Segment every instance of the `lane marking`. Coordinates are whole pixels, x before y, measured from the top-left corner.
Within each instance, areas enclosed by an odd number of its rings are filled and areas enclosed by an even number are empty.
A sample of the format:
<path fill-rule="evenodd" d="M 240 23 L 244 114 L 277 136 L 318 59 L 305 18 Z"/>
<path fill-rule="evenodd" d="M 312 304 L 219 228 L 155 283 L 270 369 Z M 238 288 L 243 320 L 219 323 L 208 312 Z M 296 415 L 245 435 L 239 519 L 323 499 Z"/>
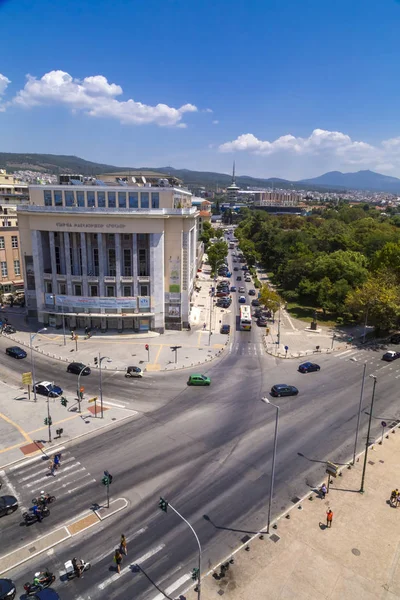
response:
<path fill-rule="evenodd" d="M 109 557 L 111 553 L 109 549 L 107 551 L 96 557 L 91 561 L 92 564 L 96 564 Z M 149 528 L 146 526 L 133 533 L 133 534 L 128 536 L 127 541 L 128 543 L 143 533 Z"/>
<path fill-rule="evenodd" d="M 66 478 L 70 476 L 70 474 L 59 476 L 54 476 L 56 477 L 47 474 L 47 475 L 39 479 L 38 479 L 34 482 L 29 484 L 25 484 L 24 488 L 25 487 L 29 488 L 37 484 L 38 482 L 43 481 L 47 481 L 48 483 L 47 487 L 50 487 L 54 482 L 59 481 Z M 75 471 L 75 473 L 86 471 L 86 467 L 82 467 L 82 468 Z M 73 464 L 72 467 L 74 466 Z"/>
<path fill-rule="evenodd" d="M 136 564 L 140 565 L 141 564 L 162 550 L 165 546 L 165 544 L 161 544 L 148 552 L 138 559 L 134 560 L 131 564 L 126 567 L 122 569 L 120 573 L 116 573 L 98 585 L 98 589 L 102 590 L 115 581 L 119 580 L 121 576 L 127 573 L 132 573 L 132 566 Z"/>
<path fill-rule="evenodd" d="M 96 479 L 94 478 L 90 480 L 83 484 L 71 489 L 68 489 L 67 492 L 68 494 L 72 494 L 72 493 L 96 482 Z M 64 484 L 62 485 L 66 485 L 68 484 Z"/>
<path fill-rule="evenodd" d="M 18 494 L 15 488 L 4 471 L 0 471 L 0 475 L 2 479 L 7 486 L 10 490 L 13 496 L 17 499 L 19 508 L 22 514 L 28 510 L 22 502 L 21 499 L 19 492 Z"/>
<path fill-rule="evenodd" d="M 17 470 L 24 470 L 25 467 L 31 464 L 40 460 L 41 459 L 43 460 L 42 456 L 36 456 L 29 459 L 25 460 L 20 464 L 13 466 L 9 467 L 9 472 L 13 472 Z M 51 452 L 47 452 L 46 450 L 42 453 L 44 456 L 48 456 L 49 459 L 52 454 L 56 454 L 66 449 L 62 446 L 58 448 L 51 449 Z"/>
<path fill-rule="evenodd" d="M 191 577 L 190 573 L 186 575 L 184 575 L 173 584 L 167 588 L 166 589 L 164 594 L 162 593 L 158 594 L 151 599 L 152 600 L 165 600 L 166 596 L 172 593 L 187 582 Z"/>
<path fill-rule="evenodd" d="M 18 483 L 22 483 L 29 480 L 30 479 L 37 477 L 38 473 L 39 472 L 34 472 L 27 476 L 22 478 L 18 478 Z M 73 457 L 71 457 L 64 460 L 63 459 L 63 464 L 67 463 L 68 462 L 74 461 L 76 459 Z M 40 467 L 43 465 L 37 465 Z M 40 472 L 42 472 L 42 469 L 40 469 Z"/>
<path fill-rule="evenodd" d="M 105 400 L 103 400 L 103 404 L 105 404 L 120 408 L 126 408 L 126 406 L 125 404 L 121 404 L 115 403 L 111 401 Z"/>
<path fill-rule="evenodd" d="M 337 357 L 341 357 L 339 356 L 345 355 L 353 351 L 352 349 L 349 349 L 345 351 L 337 354 L 335 356 Z"/>

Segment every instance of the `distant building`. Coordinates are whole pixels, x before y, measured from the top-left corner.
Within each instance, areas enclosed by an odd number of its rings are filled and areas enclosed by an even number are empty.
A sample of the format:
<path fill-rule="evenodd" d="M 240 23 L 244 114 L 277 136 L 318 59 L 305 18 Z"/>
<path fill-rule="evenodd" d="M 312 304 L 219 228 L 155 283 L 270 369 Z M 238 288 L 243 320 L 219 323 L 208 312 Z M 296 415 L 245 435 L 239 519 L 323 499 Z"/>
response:
<path fill-rule="evenodd" d="M 206 200 L 202 200 L 201 205 L 200 203 L 199 224 L 199 234 L 200 236 L 203 232 L 203 228 L 204 222 L 208 222 L 211 223 L 211 207 L 212 203 L 210 201 Z"/>
<path fill-rule="evenodd" d="M 240 190 L 239 186 L 237 186 L 235 178 L 235 161 L 233 164 L 232 181 L 232 183 L 226 189 L 227 197 L 229 202 L 235 202 L 240 191 Z"/>
<path fill-rule="evenodd" d="M 297 206 L 302 198 L 301 195 L 294 192 L 287 192 L 280 190 L 278 191 L 254 191 L 253 193 L 255 206 L 271 206 L 278 207 Z"/>
<path fill-rule="evenodd" d="M 13 174 L 7 174 L 6 170 L 0 168 L 0 206 L 16 206 L 23 203 L 27 204 L 29 201 L 29 194 L 28 185 L 15 177 Z"/>
<path fill-rule="evenodd" d="M 1 207 L 0 212 L 0 294 L 9 293 L 19 290 L 23 291 L 24 282 L 22 275 L 21 254 L 18 227 L 17 218 L 15 207 Z"/>

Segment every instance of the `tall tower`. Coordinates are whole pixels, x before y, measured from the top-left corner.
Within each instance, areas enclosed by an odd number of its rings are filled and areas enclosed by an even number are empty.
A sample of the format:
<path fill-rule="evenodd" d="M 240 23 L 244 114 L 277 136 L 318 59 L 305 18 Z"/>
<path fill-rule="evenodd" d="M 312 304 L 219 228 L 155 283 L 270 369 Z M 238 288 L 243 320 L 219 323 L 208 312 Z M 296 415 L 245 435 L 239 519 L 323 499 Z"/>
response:
<path fill-rule="evenodd" d="M 232 181 L 231 185 L 227 187 L 226 192 L 227 190 L 228 201 L 233 202 L 235 202 L 237 198 L 238 193 L 240 189 L 236 184 L 235 175 L 235 161 L 233 161 Z"/>

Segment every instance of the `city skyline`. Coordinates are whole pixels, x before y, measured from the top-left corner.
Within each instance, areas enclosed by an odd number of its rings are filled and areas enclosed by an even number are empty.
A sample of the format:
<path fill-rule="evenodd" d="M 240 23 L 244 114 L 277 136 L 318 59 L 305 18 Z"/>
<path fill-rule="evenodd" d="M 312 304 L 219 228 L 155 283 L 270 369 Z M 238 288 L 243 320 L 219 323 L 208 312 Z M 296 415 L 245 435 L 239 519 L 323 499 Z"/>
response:
<path fill-rule="evenodd" d="M 400 3 L 390 0 L 379 6 L 371 0 L 351 3 L 339 0 L 333 9 L 312 0 L 304 7 L 291 0 L 284 5 L 272 1 L 247 5 L 240 0 L 215 6 L 208 0 L 194 8 L 178 0 L 166 4 L 156 0 L 138 8 L 117 0 L 110 15 L 106 2 L 99 2 L 94 13 L 91 2 L 70 2 L 55 6 L 47 0 L 41 0 L 33 7 L 29 2 L 0 1 L 5 46 L 14 50 L 3 58 L 0 70 L 0 125 L 2 132 L 1 151 L 71 154 L 107 164 L 164 165 L 195 170 L 231 172 L 232 161 L 237 160 L 238 173 L 257 177 L 310 178 L 332 170 L 351 172 L 367 169 L 400 177 L 400 129 L 397 124 L 396 99 L 399 85 L 392 72 L 399 56 L 395 35 Z M 14 34 L 17 27 L 25 44 L 15 45 Z M 375 27 L 378 21 L 385 35 Z"/>

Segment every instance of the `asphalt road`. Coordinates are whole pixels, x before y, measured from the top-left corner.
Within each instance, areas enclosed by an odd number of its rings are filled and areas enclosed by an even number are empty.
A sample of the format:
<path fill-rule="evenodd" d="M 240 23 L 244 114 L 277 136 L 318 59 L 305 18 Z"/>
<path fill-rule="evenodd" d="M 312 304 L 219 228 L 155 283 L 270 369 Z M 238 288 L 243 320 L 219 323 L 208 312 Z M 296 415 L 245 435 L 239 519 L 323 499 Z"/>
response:
<path fill-rule="evenodd" d="M 185 374 L 169 377 L 154 375 L 154 386 L 142 379 L 143 395 L 148 385 L 158 406 L 143 413 L 142 418 L 127 422 L 115 429 L 68 447 L 72 466 L 76 460 L 95 480 L 68 497 L 68 490 L 62 492 L 46 522 L 34 526 L 36 534 L 68 519 L 93 503 L 104 501 L 104 490 L 99 481 L 105 467 L 113 474 L 112 498 L 123 497 L 129 501 L 129 507 L 84 534 L 10 573 L 20 589 L 37 567 L 45 565 L 58 575 L 62 574 L 64 561 L 75 555 L 91 561 L 92 568 L 80 581 L 64 582 L 59 579 L 54 586 L 63 599 L 135 598 L 139 600 L 155 600 L 160 592 L 153 585 L 170 590 L 169 597 L 177 597 L 190 581 L 190 570 L 197 565 L 196 543 L 192 534 L 171 510 L 165 514 L 158 509 L 159 495 L 165 497 L 196 529 L 203 547 L 203 573 L 240 544 L 244 537 L 260 530 L 266 523 L 275 416 L 275 409 L 259 401 L 276 382 L 297 385 L 301 393 L 296 397 L 270 399 L 280 406 L 275 489 L 272 516 L 276 516 L 323 479 L 326 459 L 341 464 L 352 457 L 363 362 L 368 361 L 367 373 L 377 374 L 376 400 L 371 438 L 378 437 L 382 418 L 389 422 L 400 417 L 397 402 L 397 365 L 380 362 L 382 352 L 363 350 L 355 363 L 343 356 L 319 356 L 320 372 L 303 375 L 297 372 L 298 361 L 284 361 L 273 358 L 229 354 L 203 371 L 212 377 L 211 388 L 187 388 Z M 113 576 L 112 554 L 122 532 L 128 537 L 128 553 L 120 576 Z M 365 445 L 367 418 L 373 382 L 368 377 L 366 381 L 358 451 Z M 16 524 L 11 523 L 12 516 L 0 521 L 2 548 L 16 546 Z M 240 346 L 258 342 L 258 332 L 255 327 L 251 332 L 233 332 L 234 340 Z M 21 474 L 18 470 L 8 474 L 14 485 L 19 486 Z M 123 382 L 116 398 L 123 398 L 131 382 Z"/>

